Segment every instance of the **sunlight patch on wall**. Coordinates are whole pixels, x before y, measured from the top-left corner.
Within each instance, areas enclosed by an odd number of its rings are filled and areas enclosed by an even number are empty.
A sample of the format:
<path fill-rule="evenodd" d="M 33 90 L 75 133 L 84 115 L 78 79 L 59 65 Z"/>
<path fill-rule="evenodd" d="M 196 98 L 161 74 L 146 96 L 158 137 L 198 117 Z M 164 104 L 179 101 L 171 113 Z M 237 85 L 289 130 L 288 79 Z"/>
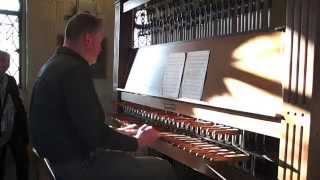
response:
<path fill-rule="evenodd" d="M 230 65 L 235 68 L 275 82 L 281 83 L 283 76 L 283 61 L 284 59 L 282 55 L 282 47 L 281 38 L 274 38 L 279 35 L 277 34 L 270 36 L 261 36 L 251 39 L 244 43 L 240 46 L 233 52 L 232 57 L 236 60 Z"/>

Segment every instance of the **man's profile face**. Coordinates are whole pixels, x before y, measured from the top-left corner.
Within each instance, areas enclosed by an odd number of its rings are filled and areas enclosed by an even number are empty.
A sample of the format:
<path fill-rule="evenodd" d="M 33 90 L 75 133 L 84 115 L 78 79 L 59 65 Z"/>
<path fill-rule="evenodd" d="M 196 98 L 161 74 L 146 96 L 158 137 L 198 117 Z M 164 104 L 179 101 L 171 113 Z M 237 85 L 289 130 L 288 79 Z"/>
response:
<path fill-rule="evenodd" d="M 101 51 L 101 43 L 104 37 L 104 32 L 101 30 L 99 30 L 99 31 L 95 33 L 91 33 L 87 35 L 87 42 L 86 47 L 88 56 L 90 57 L 89 62 L 90 60 L 89 64 L 95 64 L 98 56 Z"/>

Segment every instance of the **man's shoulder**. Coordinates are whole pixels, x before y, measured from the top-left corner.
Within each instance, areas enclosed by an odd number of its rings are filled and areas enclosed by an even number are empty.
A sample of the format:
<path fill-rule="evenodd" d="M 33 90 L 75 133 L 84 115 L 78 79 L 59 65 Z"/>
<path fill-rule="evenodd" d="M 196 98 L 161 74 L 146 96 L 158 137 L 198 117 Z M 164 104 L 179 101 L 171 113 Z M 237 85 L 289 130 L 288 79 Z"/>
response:
<path fill-rule="evenodd" d="M 6 74 L 6 75 L 8 79 L 8 83 L 15 83 L 16 85 L 16 81 L 14 77 L 8 74 Z"/>
<path fill-rule="evenodd" d="M 6 75 L 8 79 L 7 90 L 10 94 L 11 93 L 18 91 L 18 87 L 15 79 L 13 76 L 6 74 Z"/>
<path fill-rule="evenodd" d="M 79 59 L 75 57 L 71 56 L 67 54 L 59 54 L 53 57 L 52 58 L 53 64 L 56 64 L 58 66 L 64 66 L 62 67 L 70 69 L 77 68 L 85 68 L 88 66 Z"/>
<path fill-rule="evenodd" d="M 46 76 L 49 74 L 53 75 L 54 73 L 55 75 L 69 73 L 76 69 L 85 69 L 86 67 L 83 63 L 75 58 L 66 54 L 57 54 L 49 58 L 49 59 L 42 67 L 39 72 L 39 77 L 44 76 L 42 75 Z"/>

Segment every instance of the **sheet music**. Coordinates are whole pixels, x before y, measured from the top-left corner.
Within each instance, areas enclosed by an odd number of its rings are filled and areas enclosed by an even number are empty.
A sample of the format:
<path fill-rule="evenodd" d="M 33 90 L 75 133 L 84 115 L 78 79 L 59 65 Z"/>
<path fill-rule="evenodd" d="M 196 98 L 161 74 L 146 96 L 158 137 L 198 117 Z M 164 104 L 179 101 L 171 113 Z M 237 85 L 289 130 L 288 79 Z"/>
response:
<path fill-rule="evenodd" d="M 188 52 L 185 67 L 183 75 L 183 79 L 182 84 L 180 96 L 181 98 L 185 98 L 199 100 L 201 99 L 203 90 L 204 83 L 207 70 L 208 63 L 210 51 L 196 51 L 192 52 Z"/>
<path fill-rule="evenodd" d="M 167 62 L 164 68 L 163 81 L 163 96 L 165 97 L 178 98 L 181 82 L 183 71 L 185 60 L 185 53 L 173 53 L 168 56 Z"/>
<path fill-rule="evenodd" d="M 127 81 L 125 86 L 125 90 L 142 94 L 156 96 L 162 96 L 163 75 L 165 64 L 166 64 L 164 55 L 162 53 L 161 48 L 157 47 L 147 47 L 149 46 L 139 49 L 137 53 L 134 61 Z"/>

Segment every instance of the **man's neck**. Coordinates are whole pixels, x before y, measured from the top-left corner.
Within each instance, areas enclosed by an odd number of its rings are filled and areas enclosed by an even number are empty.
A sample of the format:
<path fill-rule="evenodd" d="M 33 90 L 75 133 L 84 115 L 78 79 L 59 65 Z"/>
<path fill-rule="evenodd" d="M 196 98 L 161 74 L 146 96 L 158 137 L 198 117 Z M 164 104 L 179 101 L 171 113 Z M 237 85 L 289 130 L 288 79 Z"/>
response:
<path fill-rule="evenodd" d="M 78 43 L 74 43 L 65 41 L 63 45 L 63 47 L 69 48 L 70 49 L 77 53 L 89 64 L 89 62 L 85 52 L 81 46 L 77 44 L 80 44 Z"/>

